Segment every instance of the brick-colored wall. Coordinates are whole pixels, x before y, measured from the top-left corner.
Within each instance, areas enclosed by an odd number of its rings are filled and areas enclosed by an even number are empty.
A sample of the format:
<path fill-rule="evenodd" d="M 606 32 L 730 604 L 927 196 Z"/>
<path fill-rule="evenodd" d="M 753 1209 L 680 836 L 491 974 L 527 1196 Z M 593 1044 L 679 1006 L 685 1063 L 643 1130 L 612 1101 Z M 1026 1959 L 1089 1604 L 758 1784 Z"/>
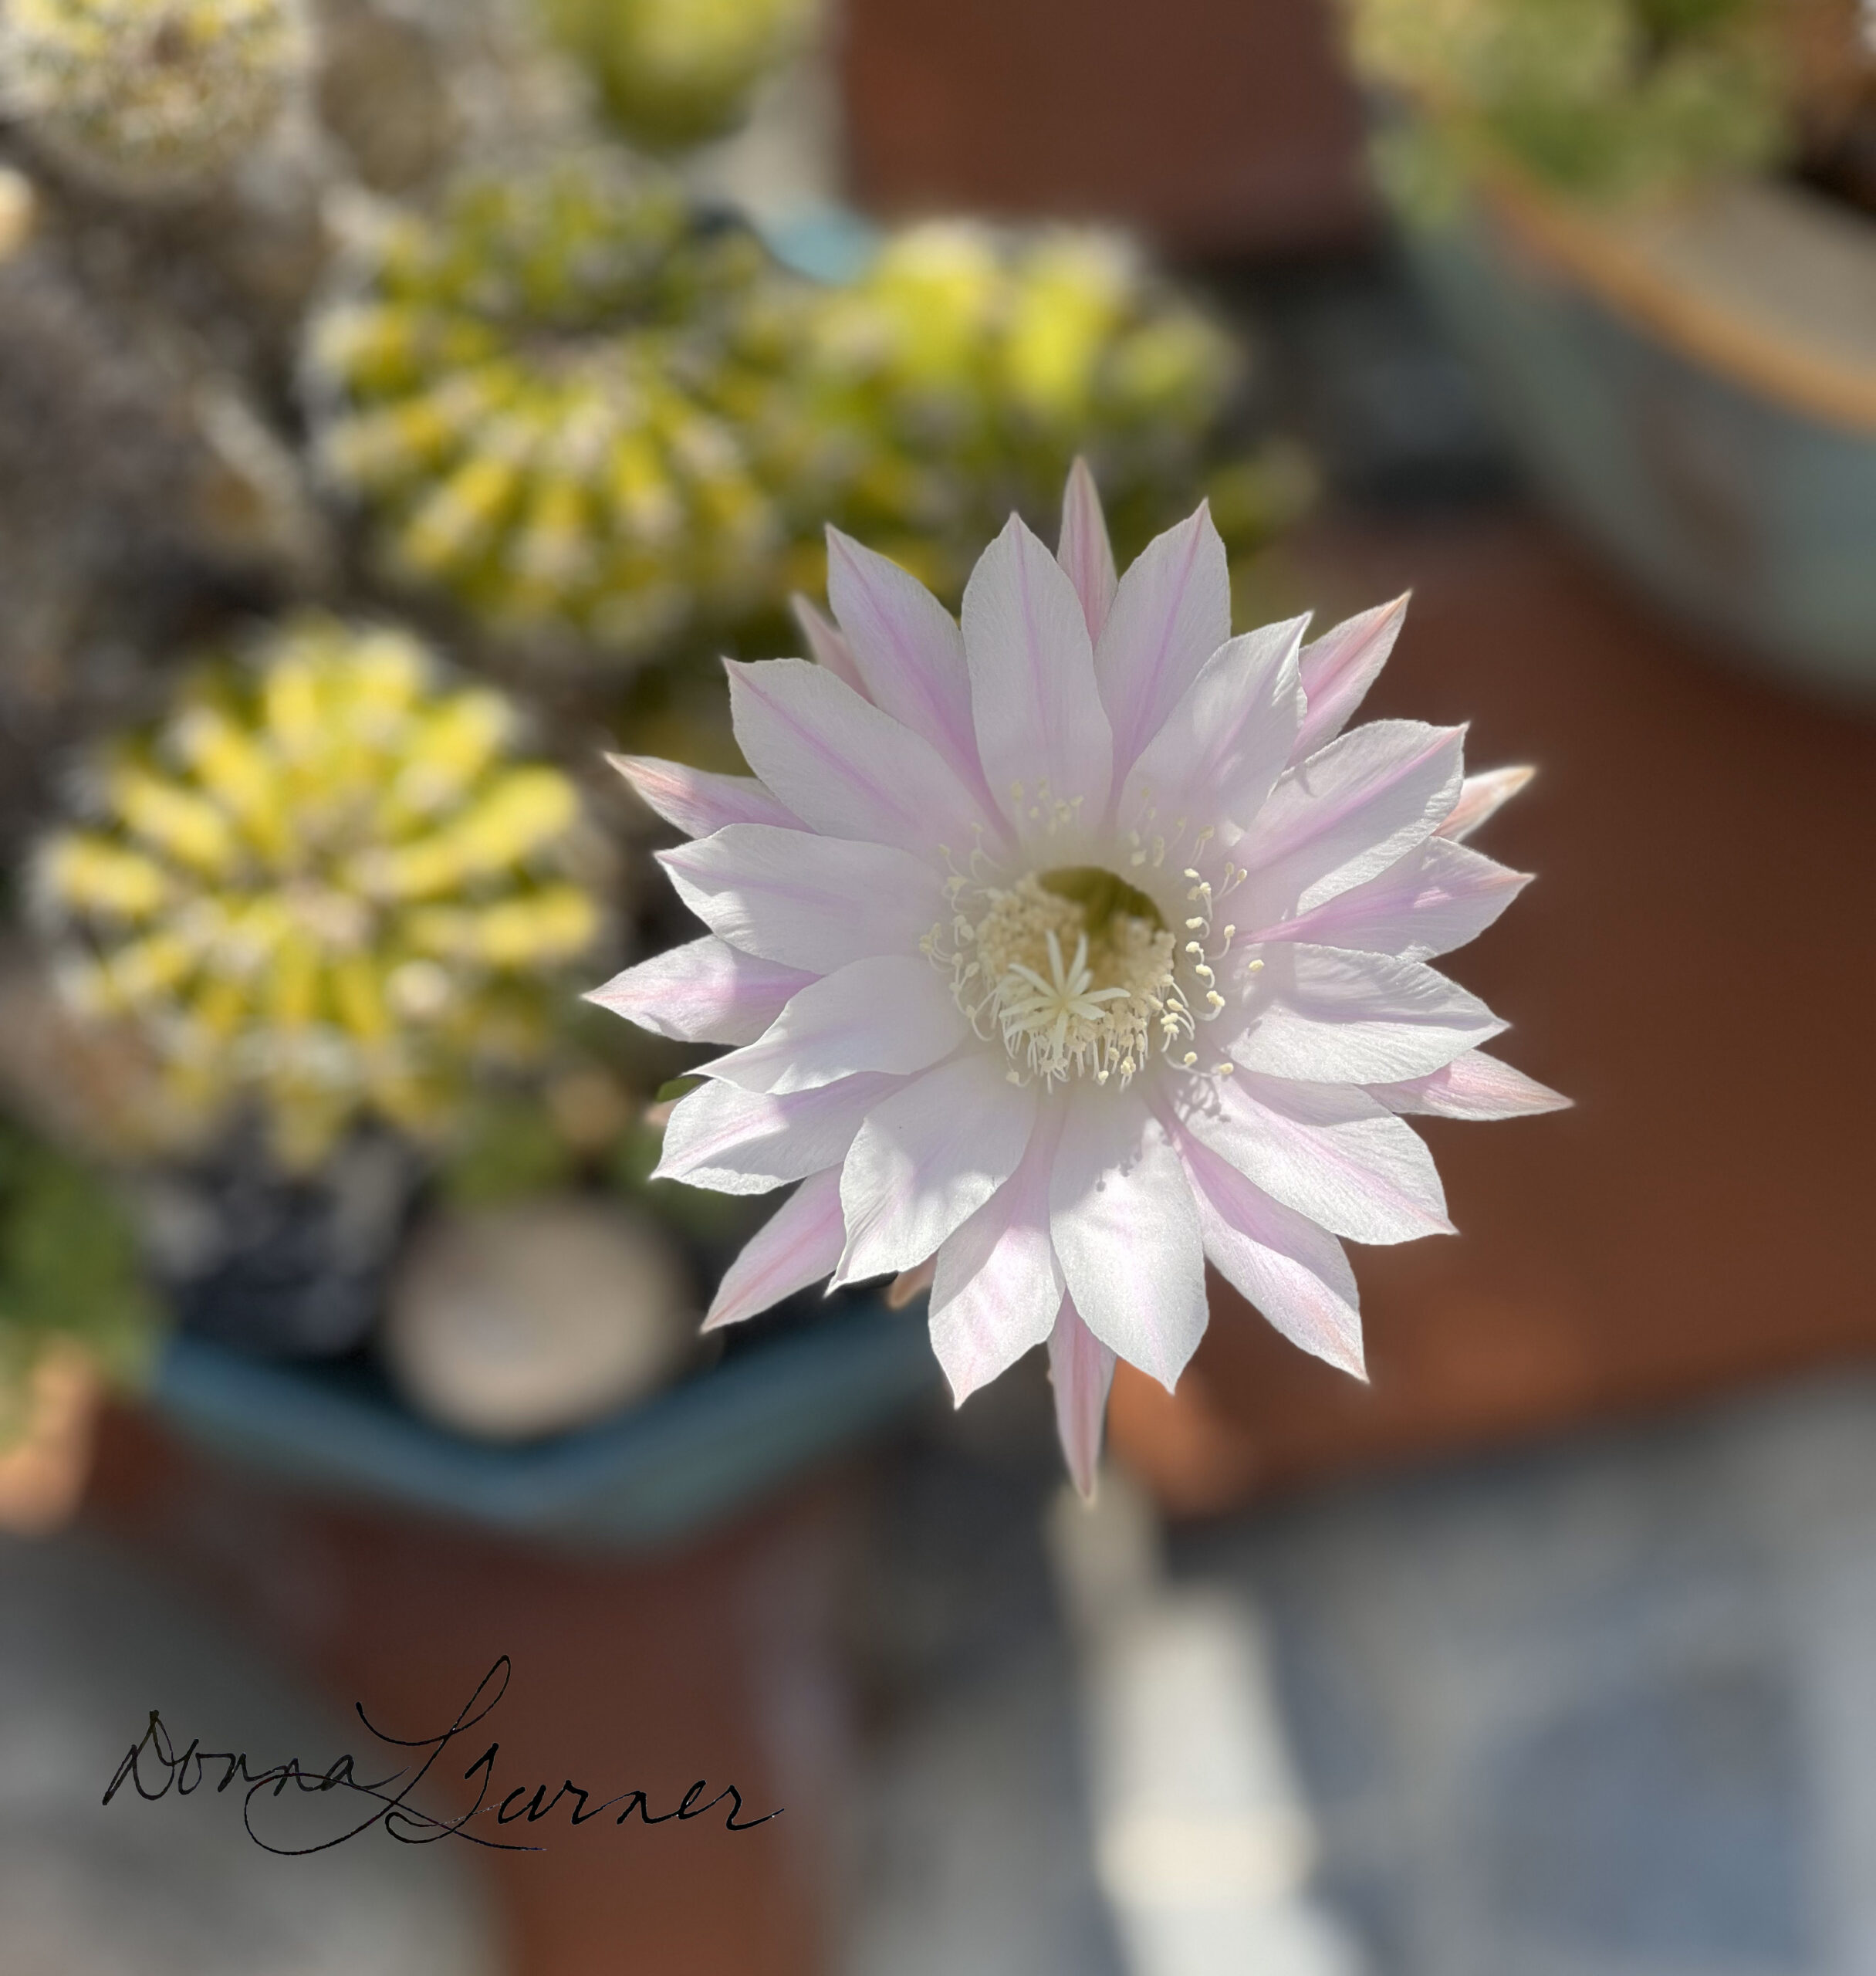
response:
<path fill-rule="evenodd" d="M 840 44 L 853 190 L 864 205 L 889 214 L 950 209 L 1119 218 L 1137 225 L 1172 251 L 1206 255 L 1306 252 L 1347 242 L 1371 222 L 1357 100 L 1340 66 L 1324 0 L 844 0 Z"/>

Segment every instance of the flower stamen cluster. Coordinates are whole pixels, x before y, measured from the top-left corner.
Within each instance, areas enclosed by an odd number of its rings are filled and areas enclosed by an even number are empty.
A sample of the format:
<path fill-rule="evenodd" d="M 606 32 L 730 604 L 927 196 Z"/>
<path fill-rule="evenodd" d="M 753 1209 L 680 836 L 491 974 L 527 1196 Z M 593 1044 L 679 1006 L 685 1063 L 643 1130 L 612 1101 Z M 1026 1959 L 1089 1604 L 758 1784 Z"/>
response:
<path fill-rule="evenodd" d="M 953 995 L 977 1034 L 999 1037 L 1012 1057 L 1011 1080 L 1020 1084 L 1037 1078 L 1050 1084 L 1086 1075 L 1104 1084 L 1117 1076 L 1124 1086 L 1141 1067 L 1156 1043 L 1163 1048 L 1193 1029 L 1193 1017 L 1178 980 L 1175 937 L 1141 895 L 1132 893 L 1131 902 L 1148 906 L 1149 916 L 1114 904 L 1111 892 L 1125 888 L 1104 873 L 1068 872 L 1060 879 L 1086 895 L 1090 879 L 1107 883 L 1090 897 L 1052 888 L 1039 874 L 1027 874 L 1009 888 L 985 888 L 965 907 L 961 891 L 948 942 L 933 942 L 933 956 L 952 968 Z"/>

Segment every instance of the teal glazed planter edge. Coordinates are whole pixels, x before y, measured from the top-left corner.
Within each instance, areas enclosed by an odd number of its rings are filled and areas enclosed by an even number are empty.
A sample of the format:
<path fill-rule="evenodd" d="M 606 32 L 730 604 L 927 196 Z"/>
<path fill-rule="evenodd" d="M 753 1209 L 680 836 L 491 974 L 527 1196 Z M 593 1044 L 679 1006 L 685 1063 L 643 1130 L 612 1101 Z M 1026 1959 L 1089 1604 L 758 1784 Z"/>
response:
<path fill-rule="evenodd" d="M 1841 698 L 1876 702 L 1876 435 L 1831 426 L 1723 375 L 1631 322 L 1561 272 L 1513 251 L 1492 222 L 1475 211 L 1439 226 L 1409 223 L 1403 228 L 1410 261 L 1432 311 L 1475 370 L 1539 492 L 1612 560 L 1669 607 L 1727 641 L 1756 666 Z"/>
<path fill-rule="evenodd" d="M 319 1490 L 576 1548 L 632 1551 L 677 1544 L 728 1521 L 815 1463 L 870 1438 L 938 1387 L 921 1304 L 897 1312 L 870 1298 L 806 1330 L 779 1335 L 595 1425 L 516 1446 L 480 1443 L 421 1419 L 370 1370 L 355 1364 L 312 1365 L 256 1359 L 206 1339 L 179 1335 L 164 1349 L 145 1398 L 153 1409 L 191 1440 L 291 1482 Z"/>

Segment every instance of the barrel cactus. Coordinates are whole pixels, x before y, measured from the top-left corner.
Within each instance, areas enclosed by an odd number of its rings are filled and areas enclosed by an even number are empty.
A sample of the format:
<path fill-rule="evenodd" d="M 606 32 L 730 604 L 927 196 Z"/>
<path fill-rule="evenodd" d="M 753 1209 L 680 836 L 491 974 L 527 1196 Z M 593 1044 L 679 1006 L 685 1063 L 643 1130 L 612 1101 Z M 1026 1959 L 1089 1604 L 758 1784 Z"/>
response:
<path fill-rule="evenodd" d="M 538 0 L 550 30 L 592 75 L 602 105 L 628 137 L 653 151 L 677 149 L 719 135 L 737 124 L 762 81 L 800 49 L 812 34 L 820 10 L 816 0 Z"/>
<path fill-rule="evenodd" d="M 752 397 L 762 394 L 761 342 L 769 263 L 752 235 L 699 215 L 669 182 L 581 161 L 533 176 L 484 180 L 461 188 L 439 220 L 397 214 L 364 249 L 360 279 L 312 326 L 308 364 L 325 471 L 369 506 L 387 560 L 404 577 L 439 586 L 501 630 L 559 639 L 630 659 L 654 649 L 697 622 L 736 615 L 771 587 L 782 527 L 745 439 Z"/>
<path fill-rule="evenodd" d="M 813 306 L 810 340 L 811 403 L 823 451 L 845 449 L 834 472 L 845 481 L 833 503 L 853 530 L 884 544 L 943 589 L 955 588 L 975 545 L 1013 509 L 1039 516 L 1052 507 L 1070 462 L 1079 452 L 1090 458 L 1121 537 L 1164 525 L 1163 496 L 1196 479 L 1237 375 L 1234 346 L 1205 314 L 1163 288 L 1124 239 L 1089 229 L 1007 233 L 970 222 L 915 225 L 890 238 L 867 272 L 850 288 L 829 290 Z"/>
<path fill-rule="evenodd" d="M 1774 161 L 1791 141 L 1786 97 L 1791 79 L 1782 15 L 1788 10 L 1764 0 L 1346 0 L 1354 61 L 1366 79 L 1405 98 L 1421 115 L 1384 136 L 1381 160 L 1397 192 L 1411 206 L 1438 208 L 1477 170 L 1509 164 L 1568 193 L 1618 198 L 1682 185 L 1716 173 L 1757 169 Z"/>
<path fill-rule="evenodd" d="M 527 1062 L 553 1031 L 556 969 L 593 942 L 600 917 L 591 888 L 575 874 L 579 800 L 570 781 L 551 765 L 516 757 L 516 716 L 505 698 L 486 687 L 444 685 L 427 649 L 405 632 L 306 614 L 271 630 L 242 660 L 211 661 L 190 680 L 160 724 L 106 748 L 90 765 L 81 794 L 91 817 L 52 835 L 36 856 L 35 895 L 57 932 L 62 983 L 86 1017 L 132 1025 L 163 1067 L 167 1101 L 207 1126 L 247 1101 L 259 1106 L 282 1163 L 300 1170 L 317 1164 L 348 1126 L 369 1113 L 421 1135 L 447 1125 L 485 1066 Z"/>
<path fill-rule="evenodd" d="M 8 0 L 0 26 L 0 87 L 8 109 L 24 120 L 45 147 L 76 171 L 125 191 L 162 192 L 191 185 L 222 173 L 267 134 L 309 68 L 312 41 L 302 0 Z"/>

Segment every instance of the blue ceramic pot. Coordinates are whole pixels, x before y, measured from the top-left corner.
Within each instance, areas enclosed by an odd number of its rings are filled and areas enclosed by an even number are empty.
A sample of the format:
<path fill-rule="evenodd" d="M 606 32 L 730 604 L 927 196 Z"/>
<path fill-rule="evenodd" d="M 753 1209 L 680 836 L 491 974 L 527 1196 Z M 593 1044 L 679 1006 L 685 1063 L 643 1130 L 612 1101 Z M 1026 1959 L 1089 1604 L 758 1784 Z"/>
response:
<path fill-rule="evenodd" d="M 1753 184 L 1641 214 L 1594 215 L 1521 186 L 1514 196 L 1486 195 L 1456 218 L 1407 226 L 1410 256 L 1434 311 L 1473 366 L 1537 488 L 1585 534 L 1656 595 L 1762 665 L 1841 695 L 1876 699 L 1876 223 L 1795 189 Z"/>

